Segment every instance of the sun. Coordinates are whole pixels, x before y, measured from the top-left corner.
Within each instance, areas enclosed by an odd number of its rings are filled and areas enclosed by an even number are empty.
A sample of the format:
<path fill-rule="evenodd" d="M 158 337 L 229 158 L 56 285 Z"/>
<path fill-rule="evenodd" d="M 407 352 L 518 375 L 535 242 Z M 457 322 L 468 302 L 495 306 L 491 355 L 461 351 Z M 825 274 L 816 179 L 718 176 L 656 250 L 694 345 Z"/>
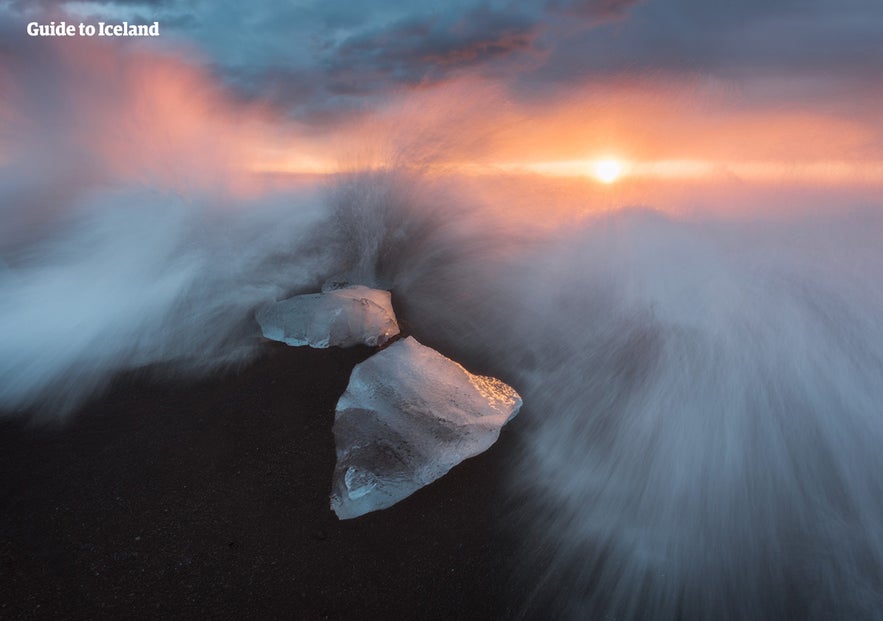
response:
<path fill-rule="evenodd" d="M 593 169 L 594 176 L 601 182 L 605 184 L 610 184 L 618 180 L 621 176 L 623 172 L 623 165 L 619 160 L 612 158 L 605 158 L 594 162 Z"/>

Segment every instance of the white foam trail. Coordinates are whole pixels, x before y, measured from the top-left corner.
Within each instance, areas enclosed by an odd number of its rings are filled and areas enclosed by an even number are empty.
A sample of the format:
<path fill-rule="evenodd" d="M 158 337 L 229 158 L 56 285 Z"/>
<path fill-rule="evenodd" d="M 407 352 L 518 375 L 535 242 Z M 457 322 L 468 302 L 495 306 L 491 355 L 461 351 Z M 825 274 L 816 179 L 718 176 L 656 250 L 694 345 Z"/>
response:
<path fill-rule="evenodd" d="M 626 210 L 593 217 L 554 233 L 513 230 L 437 187 L 404 184 L 393 176 L 358 179 L 338 215 L 355 214 L 370 226 L 346 227 L 347 246 L 358 248 L 360 277 L 392 287 L 402 316 L 416 336 L 513 384 L 526 398 L 525 458 L 510 476 L 513 492 L 529 498 L 527 514 L 533 535 L 522 559 L 547 577 L 524 603 L 526 616 L 617 619 L 876 618 L 883 609 L 883 417 L 883 328 L 883 211 L 876 209 L 791 211 L 777 218 L 672 218 L 650 211 Z"/>
<path fill-rule="evenodd" d="M 312 190 L 271 194 L 272 182 L 249 171 L 261 155 L 297 141 L 291 125 L 273 118 L 259 103 L 246 104 L 231 97 L 207 72 L 170 48 L 162 53 L 113 41 L 35 42 L 19 36 L 0 63 L 0 117 L 7 122 L 0 134 L 0 350 L 0 415 L 35 410 L 39 416 L 61 418 L 96 393 L 119 371 L 162 364 L 168 373 L 203 372 L 247 359 L 259 338 L 251 316 L 255 306 L 283 295 L 317 287 L 326 270 L 335 270 L 337 261 L 317 224 L 328 214 Z"/>
<path fill-rule="evenodd" d="M 316 287 L 318 242 L 314 229 L 321 212 L 313 201 L 288 196 L 283 207 L 267 202 L 247 212 L 214 213 L 209 206 L 159 192 L 127 191 L 92 199 L 93 204 L 66 211 L 65 226 L 53 226 L 53 232 L 36 243 L 9 253 L 0 281 L 0 407 L 5 413 L 38 406 L 42 415 L 64 416 L 107 383 L 115 372 L 160 363 L 173 363 L 178 372 L 205 371 L 246 359 L 258 341 L 251 317 L 254 306 L 296 290 Z M 333 265 L 333 261 L 322 257 L 320 265 Z"/>
<path fill-rule="evenodd" d="M 399 277 L 414 334 L 431 334 L 460 356 L 473 356 L 523 393 L 526 405 L 525 458 L 511 477 L 513 491 L 528 496 L 534 539 L 528 547 L 547 551 L 546 581 L 531 594 L 527 616 L 619 619 L 876 618 L 883 609 L 883 451 L 883 259 L 881 211 L 865 211 L 802 219 L 798 216 L 760 222 L 674 220 L 651 212 L 625 211 L 592 219 L 499 263 L 496 248 L 513 246 L 486 236 L 487 261 L 451 249 L 448 257 L 415 274 L 405 264 Z"/>

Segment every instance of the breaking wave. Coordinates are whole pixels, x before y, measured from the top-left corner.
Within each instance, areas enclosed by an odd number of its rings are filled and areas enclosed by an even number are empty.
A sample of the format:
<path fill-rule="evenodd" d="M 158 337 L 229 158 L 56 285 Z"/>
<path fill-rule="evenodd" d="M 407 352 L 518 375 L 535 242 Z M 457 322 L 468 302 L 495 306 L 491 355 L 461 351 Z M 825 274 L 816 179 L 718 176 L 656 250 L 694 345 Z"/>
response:
<path fill-rule="evenodd" d="M 883 213 L 867 209 L 759 219 L 678 218 L 636 208 L 597 215 L 534 236 L 474 222 L 433 228 L 433 234 L 385 259 L 381 279 L 392 287 L 414 334 L 516 386 L 527 407 L 521 421 L 524 452 L 510 478 L 512 492 L 527 501 L 526 580 L 545 575 L 522 604 L 526 617 L 694 619 L 877 618 L 883 608 L 883 425 L 883 253 Z"/>
<path fill-rule="evenodd" d="M 548 220 L 542 200 L 525 211 L 492 201 L 449 178 L 418 177 L 400 169 L 340 176 L 321 191 L 283 192 L 218 201 L 218 192 L 180 191 L 176 183 L 108 183 L 102 175 L 109 162 L 118 165 L 120 143 L 107 146 L 103 162 L 80 162 L 83 145 L 62 136 L 68 148 L 19 154 L 20 167 L 0 170 L 1 214 L 7 224 L 0 236 L 0 412 L 58 418 L 73 411 L 121 370 L 160 364 L 168 372 L 202 373 L 248 360 L 258 341 L 252 310 L 266 301 L 312 290 L 330 278 L 389 288 L 403 320 L 418 339 L 513 385 L 524 396 L 525 410 L 516 423 L 525 453 L 510 474 L 511 493 L 523 499 L 529 532 L 521 558 L 525 576 L 543 575 L 520 604 L 526 616 L 618 619 L 877 618 L 883 609 L 883 284 L 883 218 L 879 209 L 836 210 L 764 217 L 677 217 L 639 208 Z M 144 160 L 107 174 L 117 179 L 144 169 Z M 200 142 L 188 124 L 170 144 Z M 167 157 L 154 127 L 155 163 Z M 188 171 L 211 145 L 181 165 Z M 224 178 L 221 164 L 207 179 Z"/>
<path fill-rule="evenodd" d="M 389 171 L 342 176 L 322 194 L 283 197 L 219 214 L 174 196 L 146 192 L 111 195 L 66 215 L 67 221 L 38 242 L 5 254 L 0 297 L 0 404 L 7 413 L 36 406 L 51 414 L 67 413 L 120 370 L 161 363 L 173 369 L 202 372 L 247 359 L 258 339 L 250 314 L 257 305 L 338 278 L 391 289 L 403 319 L 418 338 L 516 386 L 527 406 L 519 424 L 525 453 L 510 477 L 512 492 L 527 499 L 529 531 L 525 575 L 546 575 L 523 604 L 527 616 L 555 611 L 556 616 L 630 618 L 874 618 L 881 608 L 883 481 L 883 307 L 881 213 L 861 210 L 808 217 L 759 220 L 679 218 L 637 208 L 587 216 L 560 227 L 516 227 L 448 183 Z"/>

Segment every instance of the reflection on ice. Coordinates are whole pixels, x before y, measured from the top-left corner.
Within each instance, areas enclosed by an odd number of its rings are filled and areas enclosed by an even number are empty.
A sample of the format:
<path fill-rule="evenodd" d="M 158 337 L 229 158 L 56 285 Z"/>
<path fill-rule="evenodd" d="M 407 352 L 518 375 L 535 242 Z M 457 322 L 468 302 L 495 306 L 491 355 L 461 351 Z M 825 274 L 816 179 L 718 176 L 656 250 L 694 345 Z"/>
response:
<path fill-rule="evenodd" d="M 389 292 L 357 285 L 315 294 L 300 295 L 268 305 L 258 310 L 256 316 L 264 337 L 294 346 L 310 346 L 316 348 L 325 348 L 335 346 L 345 347 L 360 344 L 379 347 L 400 332 L 393 311 Z"/>
<path fill-rule="evenodd" d="M 495 442 L 503 425 L 516 415 L 521 405 L 521 398 L 512 388 L 497 379 L 473 375 L 454 361 L 408 337 L 373 356 L 354 369 L 347 390 L 338 402 L 334 428 L 337 457 L 330 505 L 341 519 L 353 518 L 375 510 L 387 508 L 443 475 L 463 460 L 483 452 Z"/>

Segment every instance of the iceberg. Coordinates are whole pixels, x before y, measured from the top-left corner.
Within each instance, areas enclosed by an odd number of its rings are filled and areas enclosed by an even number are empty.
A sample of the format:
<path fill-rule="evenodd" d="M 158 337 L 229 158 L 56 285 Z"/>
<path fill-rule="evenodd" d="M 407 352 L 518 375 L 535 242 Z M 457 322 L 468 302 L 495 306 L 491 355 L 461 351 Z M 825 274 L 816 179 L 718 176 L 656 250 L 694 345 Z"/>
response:
<path fill-rule="evenodd" d="M 391 295 L 389 291 L 378 290 L 359 285 L 354 285 L 313 294 L 300 295 L 270 304 L 258 310 L 255 315 L 264 337 L 294 346 L 308 346 L 316 348 L 345 347 L 361 344 L 378 347 L 400 333 L 391 302 Z"/>
<path fill-rule="evenodd" d="M 514 389 L 498 379 L 472 374 L 460 365 L 411 337 L 396 342 L 355 367 L 346 390 L 337 403 L 334 426 L 337 459 L 330 502 L 339 519 L 348 519 L 391 506 L 447 473 L 455 465 L 488 449 L 499 437 L 500 429 L 517 414 L 523 401 Z"/>

